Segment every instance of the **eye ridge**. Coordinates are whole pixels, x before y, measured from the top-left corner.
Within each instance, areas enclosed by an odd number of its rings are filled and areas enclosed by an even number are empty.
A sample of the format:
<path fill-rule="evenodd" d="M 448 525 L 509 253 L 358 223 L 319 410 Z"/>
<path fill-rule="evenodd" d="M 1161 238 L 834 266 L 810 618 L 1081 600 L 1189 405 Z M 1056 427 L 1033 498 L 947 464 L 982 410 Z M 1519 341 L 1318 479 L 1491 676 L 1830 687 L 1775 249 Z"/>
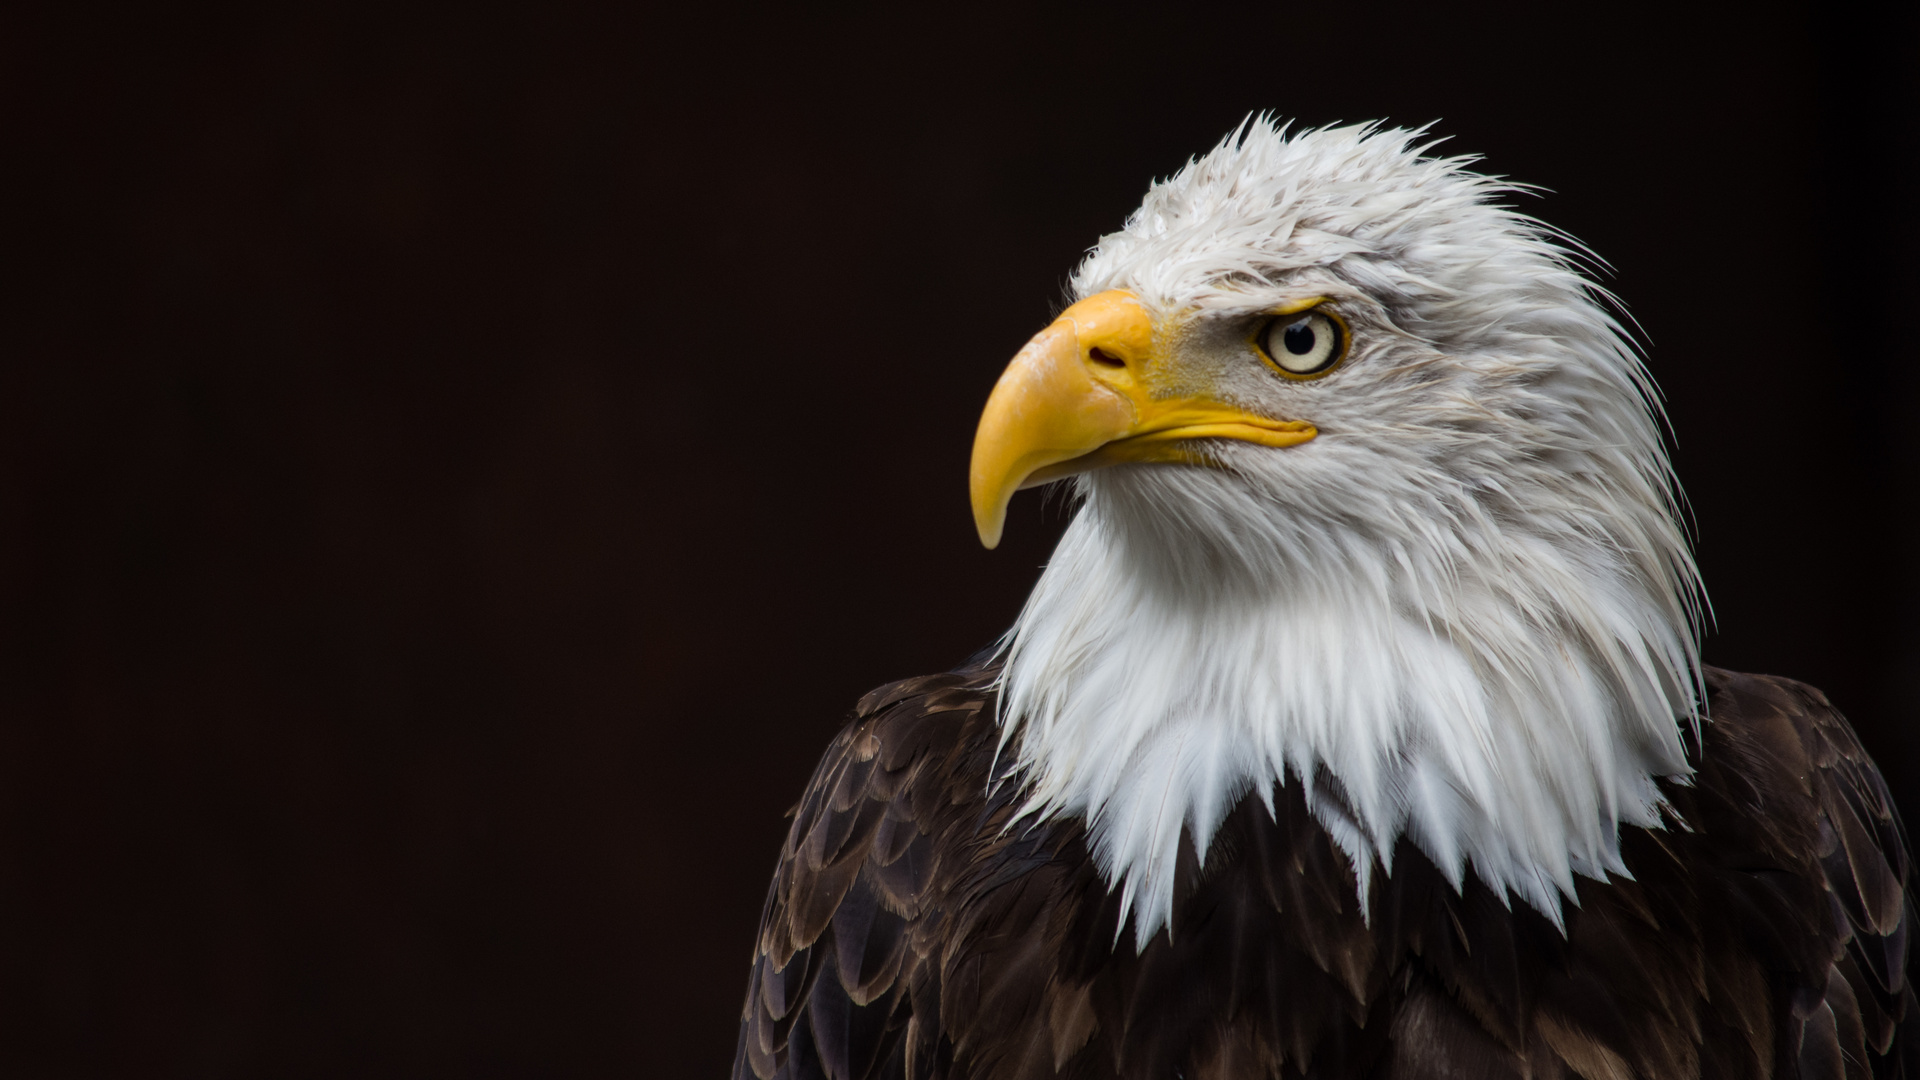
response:
<path fill-rule="evenodd" d="M 1278 373 L 1290 379 L 1312 379 L 1325 375 L 1339 365 L 1348 351 L 1349 335 L 1344 320 L 1322 307 L 1280 316 L 1267 321 L 1255 336 L 1255 347 Z"/>

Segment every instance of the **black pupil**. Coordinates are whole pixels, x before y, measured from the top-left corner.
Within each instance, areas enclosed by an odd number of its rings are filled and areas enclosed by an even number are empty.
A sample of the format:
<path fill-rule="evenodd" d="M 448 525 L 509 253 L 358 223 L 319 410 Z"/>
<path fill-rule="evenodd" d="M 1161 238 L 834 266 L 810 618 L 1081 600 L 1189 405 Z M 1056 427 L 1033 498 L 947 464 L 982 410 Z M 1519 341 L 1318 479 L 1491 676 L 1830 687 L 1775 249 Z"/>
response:
<path fill-rule="evenodd" d="M 1287 327 L 1284 332 L 1284 344 L 1287 351 L 1295 355 L 1303 356 L 1312 352 L 1316 343 L 1316 333 L 1309 320 L 1303 320 Z"/>

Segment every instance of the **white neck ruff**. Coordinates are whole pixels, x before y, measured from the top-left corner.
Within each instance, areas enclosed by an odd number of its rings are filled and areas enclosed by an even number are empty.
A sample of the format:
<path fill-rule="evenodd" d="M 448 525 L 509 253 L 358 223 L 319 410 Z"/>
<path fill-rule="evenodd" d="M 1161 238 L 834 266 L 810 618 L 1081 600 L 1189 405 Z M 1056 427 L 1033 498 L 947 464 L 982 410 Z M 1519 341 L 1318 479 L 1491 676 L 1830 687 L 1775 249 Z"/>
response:
<path fill-rule="evenodd" d="M 1679 724 L 1694 715 L 1694 645 L 1667 589 L 1597 537 L 1585 545 L 1509 522 L 1456 520 L 1451 550 L 1428 550 L 1325 522 L 1300 527 L 1261 509 L 1227 471 L 1151 465 L 1107 470 L 1078 480 L 1083 503 L 1003 647 L 1003 741 L 1031 788 L 1024 814 L 1083 816 L 1100 874 L 1121 893 L 1121 933 L 1131 912 L 1139 949 L 1171 921 L 1178 844 L 1184 827 L 1202 859 L 1226 814 L 1250 792 L 1272 807 L 1273 784 L 1302 783 L 1311 809 L 1356 868 L 1363 911 L 1374 868 L 1391 875 L 1395 841 L 1405 834 L 1459 887 L 1468 866 L 1501 896 L 1515 895 L 1561 925 L 1561 896 L 1574 896 L 1574 877 L 1621 873 L 1619 825 L 1658 827 L 1663 811 L 1656 779 L 1687 774 Z M 1204 516 L 1241 523 L 1239 532 L 1193 523 Z"/>

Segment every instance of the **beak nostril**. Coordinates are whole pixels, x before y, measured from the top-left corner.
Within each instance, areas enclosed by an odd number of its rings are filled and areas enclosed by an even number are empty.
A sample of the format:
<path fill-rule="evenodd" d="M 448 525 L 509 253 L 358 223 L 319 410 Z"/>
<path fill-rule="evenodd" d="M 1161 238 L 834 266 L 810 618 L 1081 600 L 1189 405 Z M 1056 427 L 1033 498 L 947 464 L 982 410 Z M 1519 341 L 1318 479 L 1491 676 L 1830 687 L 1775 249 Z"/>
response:
<path fill-rule="evenodd" d="M 1089 358 L 1094 362 L 1105 366 L 1118 368 L 1126 366 L 1124 361 L 1100 348 L 1096 347 L 1089 351 Z"/>

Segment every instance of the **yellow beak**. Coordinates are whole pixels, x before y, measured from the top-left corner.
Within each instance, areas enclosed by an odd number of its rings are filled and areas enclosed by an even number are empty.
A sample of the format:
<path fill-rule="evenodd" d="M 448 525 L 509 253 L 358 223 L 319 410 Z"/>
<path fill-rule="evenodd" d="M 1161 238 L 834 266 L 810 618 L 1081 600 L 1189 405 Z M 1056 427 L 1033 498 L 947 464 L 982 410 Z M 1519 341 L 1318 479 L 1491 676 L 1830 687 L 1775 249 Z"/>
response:
<path fill-rule="evenodd" d="M 1318 434 L 1311 423 L 1268 419 L 1206 397 L 1155 393 L 1155 384 L 1166 384 L 1165 360 L 1155 352 L 1152 319 L 1131 293 L 1112 289 L 1076 303 L 1018 352 L 994 388 L 979 424 L 971 459 L 970 494 L 979 538 L 989 550 L 999 543 L 1009 502 L 1016 490 L 1094 469 L 1127 462 L 1206 462 L 1186 444 L 1197 439 L 1230 438 L 1278 448 L 1304 443 Z"/>

